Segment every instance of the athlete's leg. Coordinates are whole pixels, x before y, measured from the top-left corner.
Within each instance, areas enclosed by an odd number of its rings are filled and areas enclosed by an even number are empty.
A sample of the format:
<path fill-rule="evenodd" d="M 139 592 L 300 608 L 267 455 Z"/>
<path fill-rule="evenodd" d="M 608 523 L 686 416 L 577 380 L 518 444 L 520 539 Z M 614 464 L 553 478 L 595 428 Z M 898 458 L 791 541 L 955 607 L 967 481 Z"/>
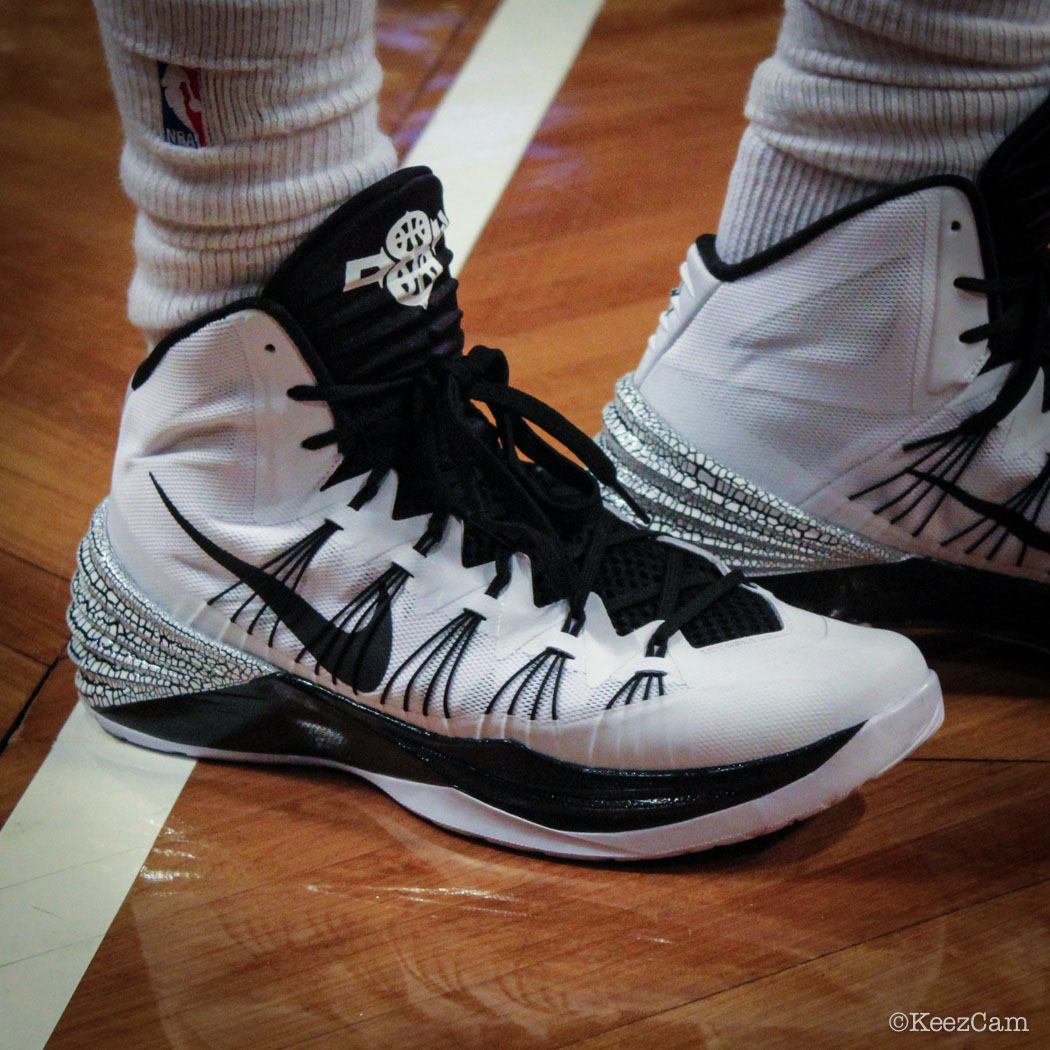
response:
<path fill-rule="evenodd" d="M 231 0 L 96 0 L 97 14 L 126 138 L 120 170 L 125 188 L 139 210 L 135 239 L 137 264 L 129 295 L 130 319 L 144 330 L 150 343 L 180 323 L 257 290 L 294 245 L 341 201 L 392 171 L 397 161 L 392 144 L 377 126 L 377 97 L 382 74 L 374 52 L 375 0 L 266 0 L 257 4 Z"/>
<path fill-rule="evenodd" d="M 747 257 L 842 206 L 865 197 L 877 188 L 930 174 L 953 173 L 973 177 L 1005 136 L 1045 99 L 1050 88 L 1050 4 L 1045 0 L 1007 0 L 995 4 L 958 0 L 788 0 L 775 53 L 756 69 L 745 110 L 751 122 L 741 141 L 718 230 L 718 252 L 728 262 Z"/>

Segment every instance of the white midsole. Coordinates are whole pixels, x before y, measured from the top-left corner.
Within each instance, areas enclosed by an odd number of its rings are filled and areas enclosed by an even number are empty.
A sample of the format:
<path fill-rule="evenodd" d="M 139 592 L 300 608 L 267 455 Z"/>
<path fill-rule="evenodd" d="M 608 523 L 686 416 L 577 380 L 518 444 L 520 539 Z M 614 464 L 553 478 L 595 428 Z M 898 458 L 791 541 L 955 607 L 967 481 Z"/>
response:
<path fill-rule="evenodd" d="M 815 771 L 766 795 L 716 812 L 659 827 L 613 832 L 579 832 L 546 827 L 492 806 L 452 787 L 428 784 L 376 773 L 324 759 L 229 751 L 175 744 L 123 726 L 107 718 L 104 711 L 88 708 L 107 731 L 132 743 L 163 751 L 179 753 L 199 758 L 336 767 L 367 779 L 409 810 L 447 828 L 508 846 L 579 859 L 631 860 L 676 855 L 752 838 L 775 830 L 827 808 L 908 755 L 938 728 L 943 720 L 941 689 L 935 673 L 931 671 L 922 686 L 897 708 L 873 717 L 835 754 Z"/>

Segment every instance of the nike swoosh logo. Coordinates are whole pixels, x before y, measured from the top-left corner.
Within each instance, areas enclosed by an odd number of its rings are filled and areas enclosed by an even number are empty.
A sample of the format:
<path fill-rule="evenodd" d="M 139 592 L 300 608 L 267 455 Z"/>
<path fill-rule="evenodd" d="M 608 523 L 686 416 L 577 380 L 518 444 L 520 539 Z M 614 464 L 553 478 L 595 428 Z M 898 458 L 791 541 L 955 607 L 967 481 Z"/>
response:
<path fill-rule="evenodd" d="M 200 549 L 254 592 L 298 640 L 320 667 L 327 671 L 335 682 L 346 682 L 355 691 L 371 692 L 377 689 L 386 673 L 392 650 L 392 620 L 389 599 L 382 595 L 366 626 L 347 632 L 320 613 L 293 589 L 265 570 L 244 561 L 212 541 L 183 516 L 151 472 L 150 477 L 167 510 L 187 535 Z"/>
<path fill-rule="evenodd" d="M 981 498 L 961 488 L 953 482 L 931 473 L 917 470 L 910 470 L 911 475 L 934 485 L 951 496 L 965 507 L 997 523 L 1030 548 L 1050 553 L 1050 533 L 1040 528 L 1023 515 L 1013 509 Z"/>

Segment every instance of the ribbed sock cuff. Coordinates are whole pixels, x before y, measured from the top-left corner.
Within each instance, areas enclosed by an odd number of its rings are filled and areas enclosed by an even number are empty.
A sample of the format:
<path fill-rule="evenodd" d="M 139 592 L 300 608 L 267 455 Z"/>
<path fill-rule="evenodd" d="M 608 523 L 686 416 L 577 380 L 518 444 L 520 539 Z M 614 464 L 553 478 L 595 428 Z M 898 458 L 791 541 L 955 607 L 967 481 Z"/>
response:
<path fill-rule="evenodd" d="M 719 226 L 718 251 L 731 262 L 744 258 L 876 188 L 931 174 L 950 173 L 973 177 L 1005 136 L 1045 99 L 1050 88 L 1050 2 L 1043 0 L 986 5 L 973 0 L 896 0 L 789 0 L 775 54 L 756 69 L 745 111 L 751 122 L 742 140 Z"/>
<path fill-rule="evenodd" d="M 393 145 L 377 126 L 377 98 L 382 74 L 374 53 L 374 2 L 341 3 L 336 0 L 267 0 L 251 4 L 220 0 L 97 0 L 99 21 L 126 138 L 121 164 L 122 183 L 139 210 L 135 239 L 136 268 L 129 293 L 129 315 L 151 342 L 176 325 L 256 291 L 297 242 L 343 200 L 391 172 L 397 163 Z"/>

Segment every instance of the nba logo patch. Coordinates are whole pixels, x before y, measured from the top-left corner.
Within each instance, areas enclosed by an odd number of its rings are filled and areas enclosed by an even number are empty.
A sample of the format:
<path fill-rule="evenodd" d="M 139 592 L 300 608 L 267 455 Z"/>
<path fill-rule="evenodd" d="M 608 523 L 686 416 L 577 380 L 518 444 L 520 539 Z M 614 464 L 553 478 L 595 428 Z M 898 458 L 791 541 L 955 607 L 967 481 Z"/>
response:
<path fill-rule="evenodd" d="M 165 141 L 175 145 L 193 148 L 208 146 L 208 137 L 205 129 L 201 96 L 199 70 L 158 61 L 158 71 L 160 83 L 163 131 Z"/>

